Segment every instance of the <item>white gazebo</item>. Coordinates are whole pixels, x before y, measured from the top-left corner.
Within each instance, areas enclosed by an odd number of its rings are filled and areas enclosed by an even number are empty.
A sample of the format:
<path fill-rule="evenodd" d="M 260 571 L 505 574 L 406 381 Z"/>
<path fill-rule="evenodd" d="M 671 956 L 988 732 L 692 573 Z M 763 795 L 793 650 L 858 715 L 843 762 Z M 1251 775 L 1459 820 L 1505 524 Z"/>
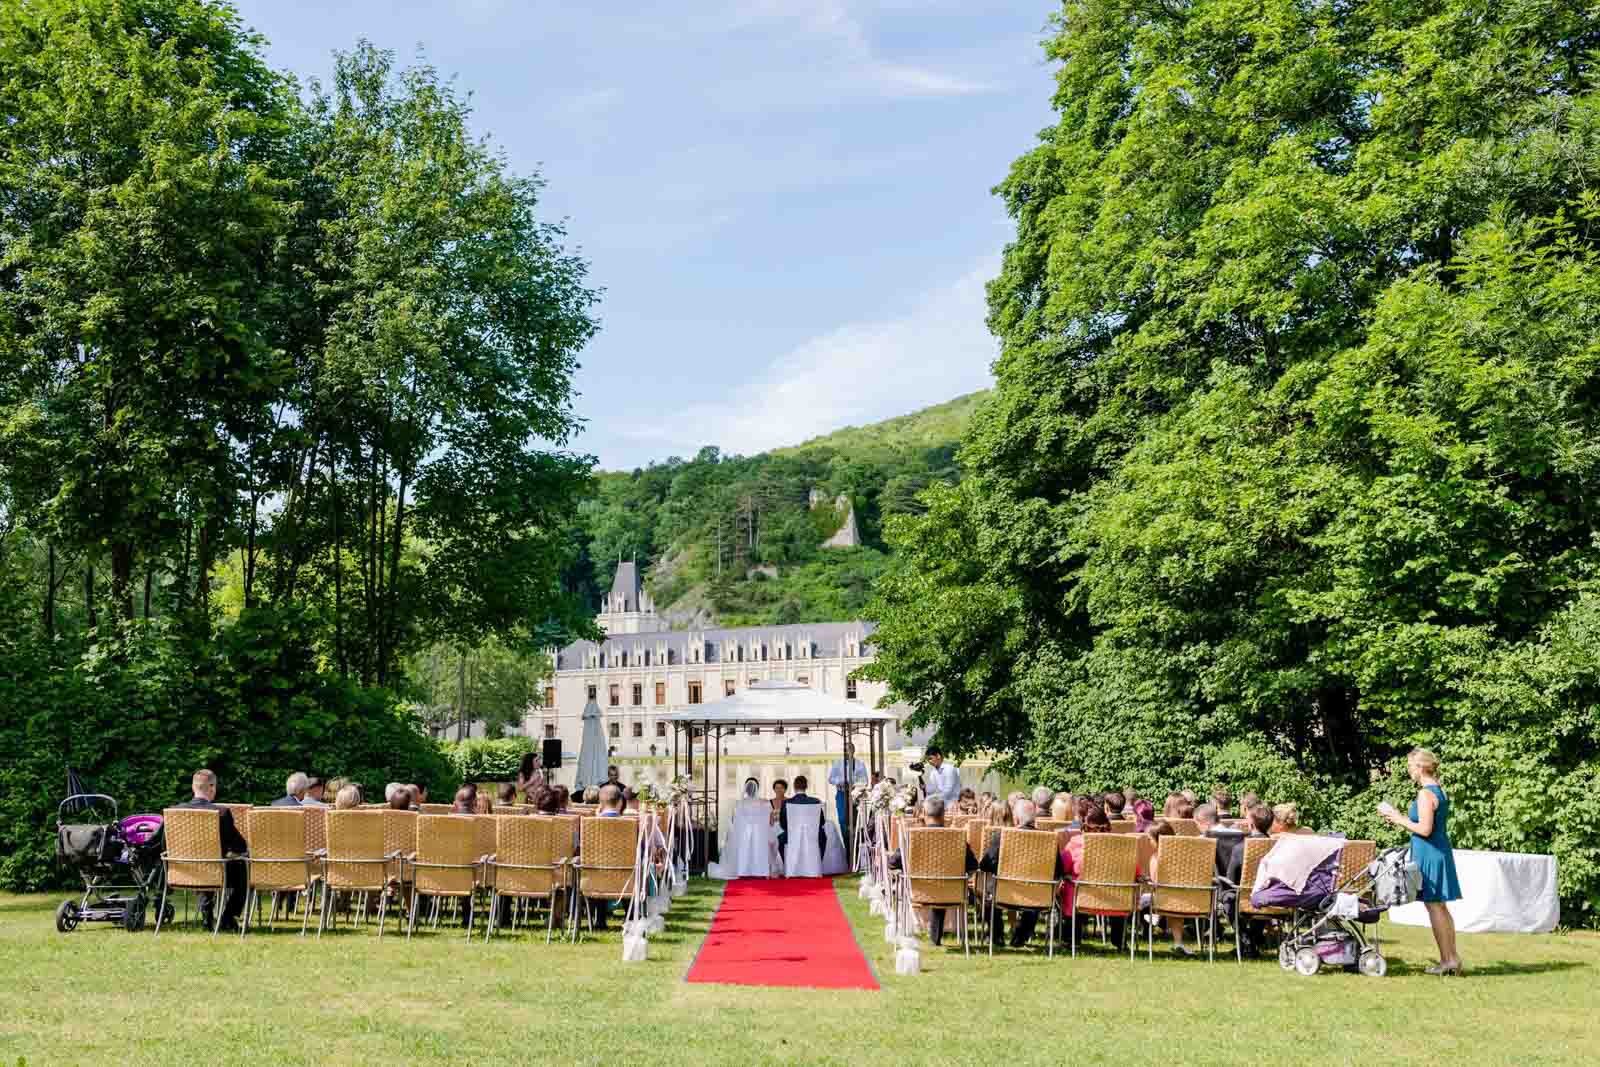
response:
<path fill-rule="evenodd" d="M 840 699 L 799 682 L 772 680 L 751 682 L 741 693 L 665 715 L 662 720 L 673 723 L 674 776 L 682 774 L 690 780 L 691 798 L 706 834 L 707 847 L 703 856 L 696 849 L 696 860 L 702 869 L 707 860 L 716 858 L 716 825 L 720 799 L 721 739 L 743 727 L 805 727 L 838 735 L 843 742 L 853 742 L 857 734 L 867 735 L 869 773 L 883 772 L 887 724 L 897 722 L 894 714 Z M 696 745 L 702 746 L 698 763 L 702 783 L 695 789 Z M 848 848 L 852 829 L 848 824 L 840 829 Z M 852 761 L 846 760 L 846 792 L 855 784 L 848 780 Z M 853 816 L 853 805 L 846 804 L 846 818 Z"/>

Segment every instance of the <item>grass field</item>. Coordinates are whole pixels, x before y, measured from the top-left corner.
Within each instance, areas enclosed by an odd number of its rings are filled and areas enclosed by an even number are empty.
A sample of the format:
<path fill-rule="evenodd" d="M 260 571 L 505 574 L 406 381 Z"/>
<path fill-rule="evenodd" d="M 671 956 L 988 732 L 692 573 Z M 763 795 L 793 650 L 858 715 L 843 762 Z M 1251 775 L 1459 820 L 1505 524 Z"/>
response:
<path fill-rule="evenodd" d="M 623 965 L 615 932 L 576 946 L 544 943 L 543 934 L 464 944 L 459 932 L 377 939 L 370 926 L 305 941 L 287 928 L 214 941 L 190 930 L 134 935 L 96 924 L 62 936 L 53 927 L 54 896 L 0 896 L 0 1064 L 304 1064 L 527 1063 L 794 1064 L 862 1062 L 981 1064 L 1583 1063 L 1600 1057 L 1600 938 L 1586 933 L 1537 937 L 1464 936 L 1461 948 L 1472 974 L 1459 981 L 1423 976 L 1432 945 L 1425 930 L 1386 928 L 1392 972 L 1384 980 L 1334 973 L 1308 979 L 1281 972 L 1276 963 L 1158 959 L 1153 964 L 1097 950 L 1075 960 L 1030 952 L 963 957 L 958 949 L 925 950 L 922 976 L 897 978 L 880 927 L 847 881 L 839 882 L 840 897 L 884 986 L 879 993 L 774 990 L 688 985 L 682 978 L 709 924 L 721 887 L 701 881 L 672 907 L 666 934 L 652 939 L 646 964 Z"/>

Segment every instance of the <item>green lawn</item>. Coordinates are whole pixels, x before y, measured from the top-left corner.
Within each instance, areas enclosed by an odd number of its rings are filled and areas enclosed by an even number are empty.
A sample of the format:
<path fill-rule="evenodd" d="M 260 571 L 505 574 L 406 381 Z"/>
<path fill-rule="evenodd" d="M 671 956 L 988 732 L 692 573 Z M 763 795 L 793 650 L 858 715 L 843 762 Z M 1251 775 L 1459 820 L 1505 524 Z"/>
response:
<path fill-rule="evenodd" d="M 669 914 L 668 933 L 651 940 L 649 962 L 624 966 L 615 932 L 580 945 L 544 944 L 542 935 L 467 945 L 457 932 L 377 939 L 369 928 L 306 940 L 284 930 L 216 941 L 188 931 L 133 935 L 100 925 L 59 936 L 53 926 L 54 896 L 0 896 L 0 1064 L 141 1063 L 316 1065 L 446 1063 L 860 1063 L 869 1056 L 896 1063 L 1026 1064 L 1327 1063 L 1593 1063 L 1600 1037 L 1594 1010 L 1600 943 L 1595 935 L 1463 937 L 1468 978 L 1446 981 L 1419 974 L 1432 946 L 1426 931 L 1390 927 L 1391 974 L 1380 980 L 1336 973 L 1309 979 L 1281 972 L 1275 962 L 1136 960 L 1099 951 L 1076 959 L 1010 952 L 967 958 L 951 948 L 925 951 L 921 977 L 895 977 L 891 950 L 850 882 L 840 882 L 840 896 L 885 987 L 879 993 L 769 990 L 689 985 L 682 978 L 709 922 L 721 887 L 699 881 Z"/>

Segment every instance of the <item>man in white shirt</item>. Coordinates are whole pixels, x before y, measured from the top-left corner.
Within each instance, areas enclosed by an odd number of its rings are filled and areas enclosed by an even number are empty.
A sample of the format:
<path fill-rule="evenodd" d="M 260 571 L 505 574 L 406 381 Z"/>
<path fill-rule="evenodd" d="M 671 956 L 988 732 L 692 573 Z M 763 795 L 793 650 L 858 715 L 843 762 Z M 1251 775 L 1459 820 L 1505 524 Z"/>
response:
<path fill-rule="evenodd" d="M 849 794 L 856 787 L 868 783 L 868 772 L 862 761 L 854 758 L 854 747 L 852 742 L 846 741 L 844 747 L 844 757 L 834 763 L 829 773 L 828 783 L 835 788 L 836 813 L 841 835 L 845 833 L 848 825 L 847 814 L 850 802 Z"/>
<path fill-rule="evenodd" d="M 942 796 L 948 809 L 954 809 L 959 800 L 961 788 L 959 772 L 954 766 L 945 763 L 942 751 L 936 747 L 930 747 L 925 754 L 926 767 L 924 771 L 924 783 L 927 794 Z"/>

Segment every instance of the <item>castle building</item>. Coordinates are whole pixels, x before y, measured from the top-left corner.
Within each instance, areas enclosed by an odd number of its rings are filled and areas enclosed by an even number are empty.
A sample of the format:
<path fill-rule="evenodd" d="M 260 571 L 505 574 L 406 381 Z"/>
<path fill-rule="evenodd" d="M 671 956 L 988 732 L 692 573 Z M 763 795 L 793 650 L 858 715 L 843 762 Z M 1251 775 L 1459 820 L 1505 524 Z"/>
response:
<path fill-rule="evenodd" d="M 524 731 L 531 739 L 561 738 L 564 750 L 575 755 L 582 734 L 581 713 L 590 699 L 601 708 L 607 741 L 614 758 L 631 759 L 671 756 L 674 734 L 665 714 L 732 695 L 756 680 L 785 680 L 801 683 L 872 709 L 885 694 L 885 684 L 852 679 L 852 673 L 873 659 L 868 646 L 872 625 L 863 621 L 673 630 L 658 616 L 634 562 L 621 562 L 596 620 L 606 636 L 602 642 L 578 641 L 554 651 L 554 672 L 526 716 Z M 815 735 L 807 728 L 748 728 L 723 741 L 730 757 L 837 757 L 841 744 L 839 737 Z M 891 730 L 888 745 L 898 749 L 902 740 Z"/>

